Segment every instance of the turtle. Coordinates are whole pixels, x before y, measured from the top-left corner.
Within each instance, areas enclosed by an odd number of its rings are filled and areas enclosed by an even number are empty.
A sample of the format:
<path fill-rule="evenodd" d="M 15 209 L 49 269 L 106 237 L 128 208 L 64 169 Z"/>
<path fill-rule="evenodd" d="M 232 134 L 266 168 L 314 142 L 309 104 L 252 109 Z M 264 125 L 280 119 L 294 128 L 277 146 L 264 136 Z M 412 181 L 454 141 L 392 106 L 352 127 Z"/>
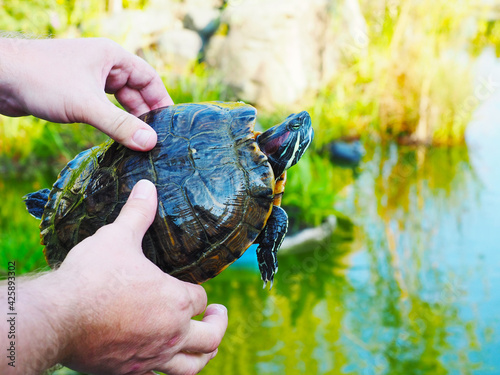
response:
<path fill-rule="evenodd" d="M 309 114 L 305 111 L 288 116 L 284 121 L 262 133 L 254 131 L 257 111 L 253 106 L 240 102 L 200 102 L 174 105 L 153 110 L 139 117 L 158 133 L 157 145 L 149 152 L 133 151 L 110 139 L 102 144 L 81 152 L 63 168 L 51 189 L 44 189 L 25 195 L 24 200 L 29 213 L 40 220 L 40 234 L 46 260 L 51 267 L 57 267 L 74 246 L 97 231 L 101 227 L 114 221 L 125 203 L 134 185 L 141 179 L 148 179 L 156 185 L 158 197 L 158 208 L 153 222 L 143 238 L 142 245 L 145 256 L 165 272 L 183 281 L 200 284 L 214 277 L 240 257 L 253 244 L 259 244 L 256 250 L 262 281 L 272 283 L 278 269 L 277 252 L 288 229 L 288 216 L 280 204 L 286 181 L 286 170 L 297 163 L 313 140 L 314 134 Z"/>

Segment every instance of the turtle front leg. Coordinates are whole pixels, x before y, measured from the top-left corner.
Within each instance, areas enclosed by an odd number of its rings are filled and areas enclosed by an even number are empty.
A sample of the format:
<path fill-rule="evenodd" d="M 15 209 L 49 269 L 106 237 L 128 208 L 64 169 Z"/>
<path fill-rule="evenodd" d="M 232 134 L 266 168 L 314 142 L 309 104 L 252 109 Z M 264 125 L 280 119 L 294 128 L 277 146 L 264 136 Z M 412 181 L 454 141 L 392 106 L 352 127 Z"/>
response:
<path fill-rule="evenodd" d="M 257 257 L 262 279 L 264 283 L 263 287 L 265 288 L 269 280 L 271 282 L 270 289 L 272 288 L 274 276 L 278 270 L 277 252 L 280 247 L 288 228 L 288 216 L 283 208 L 274 205 L 266 225 L 258 237 L 256 241 L 259 245 L 257 249 Z"/>

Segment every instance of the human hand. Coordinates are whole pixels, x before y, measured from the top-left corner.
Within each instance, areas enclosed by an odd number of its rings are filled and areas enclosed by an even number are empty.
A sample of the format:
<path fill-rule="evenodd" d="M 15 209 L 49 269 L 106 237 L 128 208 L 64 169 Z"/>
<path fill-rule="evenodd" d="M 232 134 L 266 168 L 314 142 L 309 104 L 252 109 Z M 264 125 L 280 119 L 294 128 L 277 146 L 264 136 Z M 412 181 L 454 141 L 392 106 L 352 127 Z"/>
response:
<path fill-rule="evenodd" d="M 76 370 L 93 374 L 152 374 L 153 369 L 174 375 L 198 373 L 214 357 L 227 327 L 227 311 L 223 305 L 211 305 L 207 307 L 202 321 L 191 320 L 205 310 L 207 299 L 206 293 L 201 286 L 183 282 L 164 273 L 145 257 L 141 248 L 142 237 L 152 222 L 156 211 L 156 193 L 153 183 L 141 181 L 134 188 L 129 199 L 115 222 L 102 228 L 71 250 L 59 269 L 23 285 L 25 289 L 18 294 L 24 296 L 22 316 L 27 320 L 19 323 L 20 337 L 32 337 L 19 341 L 24 345 L 18 352 L 24 352 L 23 359 L 38 364 L 53 356 L 53 361 L 41 366 L 24 368 L 23 374 L 35 374 L 56 363 L 61 363 Z M 47 352 L 47 347 L 56 350 L 56 355 Z M 39 331 L 43 327 L 49 327 L 47 332 Z"/>
<path fill-rule="evenodd" d="M 9 116 L 33 115 L 50 121 L 65 123 L 80 122 L 87 123 L 99 129 L 117 141 L 132 149 L 139 150 L 150 150 L 156 143 L 156 133 L 145 123 L 134 117 L 157 108 L 174 104 L 160 78 L 152 67 L 139 57 L 128 52 L 110 40 L 98 38 L 74 39 L 0 39 L 0 113 Z M 122 110 L 111 103 L 104 93 L 114 94 L 117 99 L 129 113 Z"/>

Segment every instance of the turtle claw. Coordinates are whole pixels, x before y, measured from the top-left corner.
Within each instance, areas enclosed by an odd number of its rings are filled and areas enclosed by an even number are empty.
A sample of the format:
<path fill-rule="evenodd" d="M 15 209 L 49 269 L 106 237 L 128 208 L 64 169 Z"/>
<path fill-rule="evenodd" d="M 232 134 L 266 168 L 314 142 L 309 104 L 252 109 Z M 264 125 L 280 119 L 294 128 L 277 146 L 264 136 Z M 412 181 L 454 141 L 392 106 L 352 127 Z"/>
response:
<path fill-rule="evenodd" d="M 270 281 L 270 286 L 269 290 L 271 290 L 273 286 L 274 280 L 273 276 L 272 278 L 271 276 L 271 280 L 264 280 L 263 285 L 263 289 L 265 289 L 267 285 L 268 281 Z"/>
<path fill-rule="evenodd" d="M 261 274 L 261 278 L 264 282 L 263 289 L 266 288 L 267 283 L 270 282 L 270 289 L 273 287 L 274 277 L 277 272 L 277 260 L 274 253 L 270 253 L 270 259 L 265 257 L 263 262 L 259 263 L 259 267 Z M 259 259 L 261 255 L 263 254 L 259 254 Z"/>

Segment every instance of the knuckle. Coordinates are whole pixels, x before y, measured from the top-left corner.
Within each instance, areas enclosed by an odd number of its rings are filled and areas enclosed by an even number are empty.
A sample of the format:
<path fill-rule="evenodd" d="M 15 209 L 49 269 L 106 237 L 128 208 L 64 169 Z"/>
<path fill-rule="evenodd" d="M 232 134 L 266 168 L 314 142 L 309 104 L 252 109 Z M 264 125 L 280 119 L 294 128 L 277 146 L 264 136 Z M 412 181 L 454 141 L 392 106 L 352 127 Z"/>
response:
<path fill-rule="evenodd" d="M 191 296 L 192 299 L 198 301 L 199 305 L 203 305 L 204 309 L 206 308 L 208 300 L 207 294 L 205 290 L 202 286 L 198 285 L 193 285 Z"/>
<path fill-rule="evenodd" d="M 216 350 L 219 346 L 221 342 L 221 338 L 220 338 L 216 335 L 211 335 L 207 337 L 206 347 L 207 351 L 207 353 L 210 353 Z"/>
<path fill-rule="evenodd" d="M 176 333 L 166 342 L 167 347 L 172 348 L 176 346 L 180 341 L 181 340 L 181 336 L 180 333 Z"/>
<path fill-rule="evenodd" d="M 114 235 L 114 231 L 113 224 L 107 224 L 97 229 L 97 230 L 92 237 L 95 236 L 97 237 L 108 238 Z"/>
<path fill-rule="evenodd" d="M 94 42 L 95 41 L 97 46 L 105 53 L 105 57 L 111 55 L 116 49 L 121 48 L 118 43 L 108 38 L 102 37 L 97 37 L 99 38 L 94 38 Z"/>
<path fill-rule="evenodd" d="M 177 308 L 180 309 L 178 310 L 183 312 L 191 309 L 192 303 L 192 301 L 190 297 L 185 293 L 180 293 L 177 298 Z"/>
<path fill-rule="evenodd" d="M 127 126 L 128 124 L 128 118 L 129 120 L 128 114 L 122 111 L 120 112 L 122 113 L 117 113 L 117 114 L 112 120 L 111 125 L 111 129 L 113 129 L 114 137 L 114 139 L 120 142 L 127 138 L 128 132 Z"/>

